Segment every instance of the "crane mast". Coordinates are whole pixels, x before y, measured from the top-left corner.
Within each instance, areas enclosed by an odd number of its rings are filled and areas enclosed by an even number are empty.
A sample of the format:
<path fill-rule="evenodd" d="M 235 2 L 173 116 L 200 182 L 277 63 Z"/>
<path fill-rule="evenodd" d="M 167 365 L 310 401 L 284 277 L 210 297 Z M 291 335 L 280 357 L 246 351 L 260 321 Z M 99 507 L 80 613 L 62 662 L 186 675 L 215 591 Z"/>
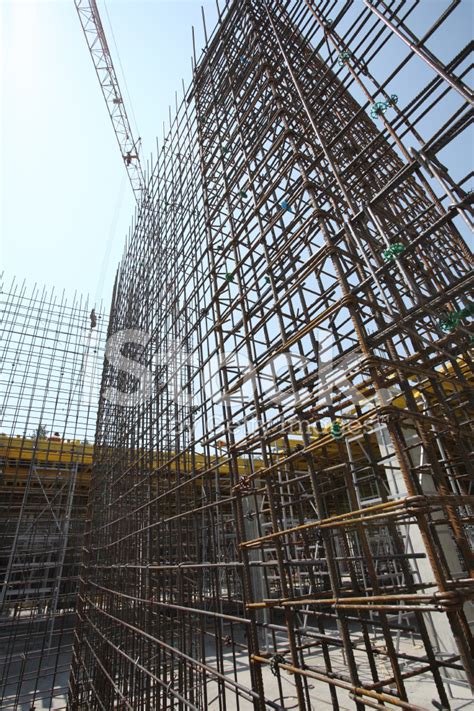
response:
<path fill-rule="evenodd" d="M 122 93 L 119 84 L 97 6 L 96 0 L 74 0 L 79 17 L 105 101 L 121 153 L 137 203 L 141 205 L 145 190 L 145 178 L 140 159 L 140 138 L 134 139 L 130 123 L 128 118 Z"/>

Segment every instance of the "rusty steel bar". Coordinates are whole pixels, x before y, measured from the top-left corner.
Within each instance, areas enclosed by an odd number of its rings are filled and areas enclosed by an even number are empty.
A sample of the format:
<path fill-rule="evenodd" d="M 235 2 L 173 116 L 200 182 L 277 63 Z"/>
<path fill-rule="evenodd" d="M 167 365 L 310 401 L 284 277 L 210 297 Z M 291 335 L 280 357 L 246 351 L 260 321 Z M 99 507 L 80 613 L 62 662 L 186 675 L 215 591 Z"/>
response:
<path fill-rule="evenodd" d="M 107 317 L 98 305 L 95 313 L 96 325 L 91 329 L 91 304 L 88 298 L 78 295 L 71 299 L 37 285 L 31 287 L 14 279 L 10 283 L 3 276 L 0 286 L 0 359 L 2 364 L 0 380 L 0 708 L 8 710 L 58 707 L 66 702 L 69 666 L 71 658 L 82 543 L 93 456 L 93 445 Z"/>
<path fill-rule="evenodd" d="M 468 73 L 469 39 L 449 43 L 451 23 L 466 21 L 466 4 L 444 1 L 425 14 L 417 0 L 383 2 L 236 0 L 221 8 L 214 32 L 203 14 L 204 52 L 197 57 L 197 30 L 193 30 L 193 79 L 169 125 L 147 188 L 150 203 L 137 217 L 116 279 L 110 317 L 108 359 L 104 365 L 68 705 L 71 711 L 83 709 L 247 709 L 286 708 L 289 695 L 299 709 L 355 707 L 415 709 L 435 703 L 449 709 L 453 684 L 467 700 L 474 677 L 472 658 L 472 522 L 474 501 L 472 451 L 472 262 L 468 246 L 472 169 L 463 159 L 471 107 L 460 87 Z M 442 58 L 426 51 L 427 44 L 444 47 Z"/>

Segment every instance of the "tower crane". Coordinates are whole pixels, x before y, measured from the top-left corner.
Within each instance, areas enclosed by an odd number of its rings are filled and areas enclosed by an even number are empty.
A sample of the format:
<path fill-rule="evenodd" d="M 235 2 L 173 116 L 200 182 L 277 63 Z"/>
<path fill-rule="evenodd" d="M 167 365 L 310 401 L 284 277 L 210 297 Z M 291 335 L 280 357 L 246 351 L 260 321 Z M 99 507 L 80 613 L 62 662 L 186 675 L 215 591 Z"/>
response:
<path fill-rule="evenodd" d="M 141 139 L 134 139 L 130 123 L 109 48 L 96 2 L 96 0 L 74 0 L 79 17 L 105 101 L 121 153 L 137 203 L 141 204 L 145 194 L 145 179 L 140 157 Z"/>

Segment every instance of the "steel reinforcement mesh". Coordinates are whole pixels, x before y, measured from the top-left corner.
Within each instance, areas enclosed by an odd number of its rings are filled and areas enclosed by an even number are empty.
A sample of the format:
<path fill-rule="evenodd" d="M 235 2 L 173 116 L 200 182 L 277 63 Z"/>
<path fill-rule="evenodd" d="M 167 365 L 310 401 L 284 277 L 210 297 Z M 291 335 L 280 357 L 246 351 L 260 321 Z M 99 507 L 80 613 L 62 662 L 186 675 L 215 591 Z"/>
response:
<path fill-rule="evenodd" d="M 102 387 L 69 703 L 70 709 L 262 709 L 376 708 L 455 707 L 455 698 L 468 699 L 474 676 L 472 661 L 472 472 L 471 345 L 470 255 L 466 240 L 472 224 L 469 166 L 463 155 L 473 98 L 465 83 L 470 49 L 448 41 L 466 18 L 466 2 L 433 2 L 428 13 L 417 0 L 385 2 L 242 0 L 225 5 L 163 144 L 115 282 Z"/>
<path fill-rule="evenodd" d="M 63 294 L 35 286 L 31 288 L 16 281 L 8 282 L 2 278 L 0 290 L 0 348 L 1 360 L 0 383 L 0 707 L 6 711 L 64 708 L 66 703 L 83 535 L 93 456 L 93 446 L 106 325 L 104 314 L 97 309 L 95 329 L 91 329 L 90 306 L 86 298 L 76 295 L 70 300 Z"/>

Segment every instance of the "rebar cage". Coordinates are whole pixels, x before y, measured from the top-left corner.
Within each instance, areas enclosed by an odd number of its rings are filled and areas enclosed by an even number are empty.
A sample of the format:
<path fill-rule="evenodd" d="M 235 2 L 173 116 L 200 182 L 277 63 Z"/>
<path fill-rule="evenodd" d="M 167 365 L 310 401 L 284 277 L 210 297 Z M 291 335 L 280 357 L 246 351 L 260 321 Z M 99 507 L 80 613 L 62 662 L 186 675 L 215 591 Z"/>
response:
<path fill-rule="evenodd" d="M 457 694 L 466 699 L 474 679 L 472 660 L 472 467 L 469 457 L 472 434 L 470 333 L 470 254 L 465 240 L 472 225 L 470 169 L 461 158 L 471 114 L 472 94 L 466 86 L 470 46 L 454 48 L 448 41 L 467 3 L 441 2 L 426 9 L 416 0 L 311 1 L 239 0 L 224 7 L 162 146 L 114 288 L 101 397 L 69 705 L 71 709 L 196 709 L 377 708 L 454 707 Z"/>
<path fill-rule="evenodd" d="M 0 491 L 0 706 L 4 710 L 65 708 L 71 654 L 82 542 L 93 457 L 93 446 L 106 326 L 105 315 L 97 308 L 96 328 L 90 329 L 90 308 L 87 300 L 77 295 L 72 299 L 36 286 L 30 289 L 14 280 L 8 283 L 2 279 L 0 294 L 1 330 Z"/>

